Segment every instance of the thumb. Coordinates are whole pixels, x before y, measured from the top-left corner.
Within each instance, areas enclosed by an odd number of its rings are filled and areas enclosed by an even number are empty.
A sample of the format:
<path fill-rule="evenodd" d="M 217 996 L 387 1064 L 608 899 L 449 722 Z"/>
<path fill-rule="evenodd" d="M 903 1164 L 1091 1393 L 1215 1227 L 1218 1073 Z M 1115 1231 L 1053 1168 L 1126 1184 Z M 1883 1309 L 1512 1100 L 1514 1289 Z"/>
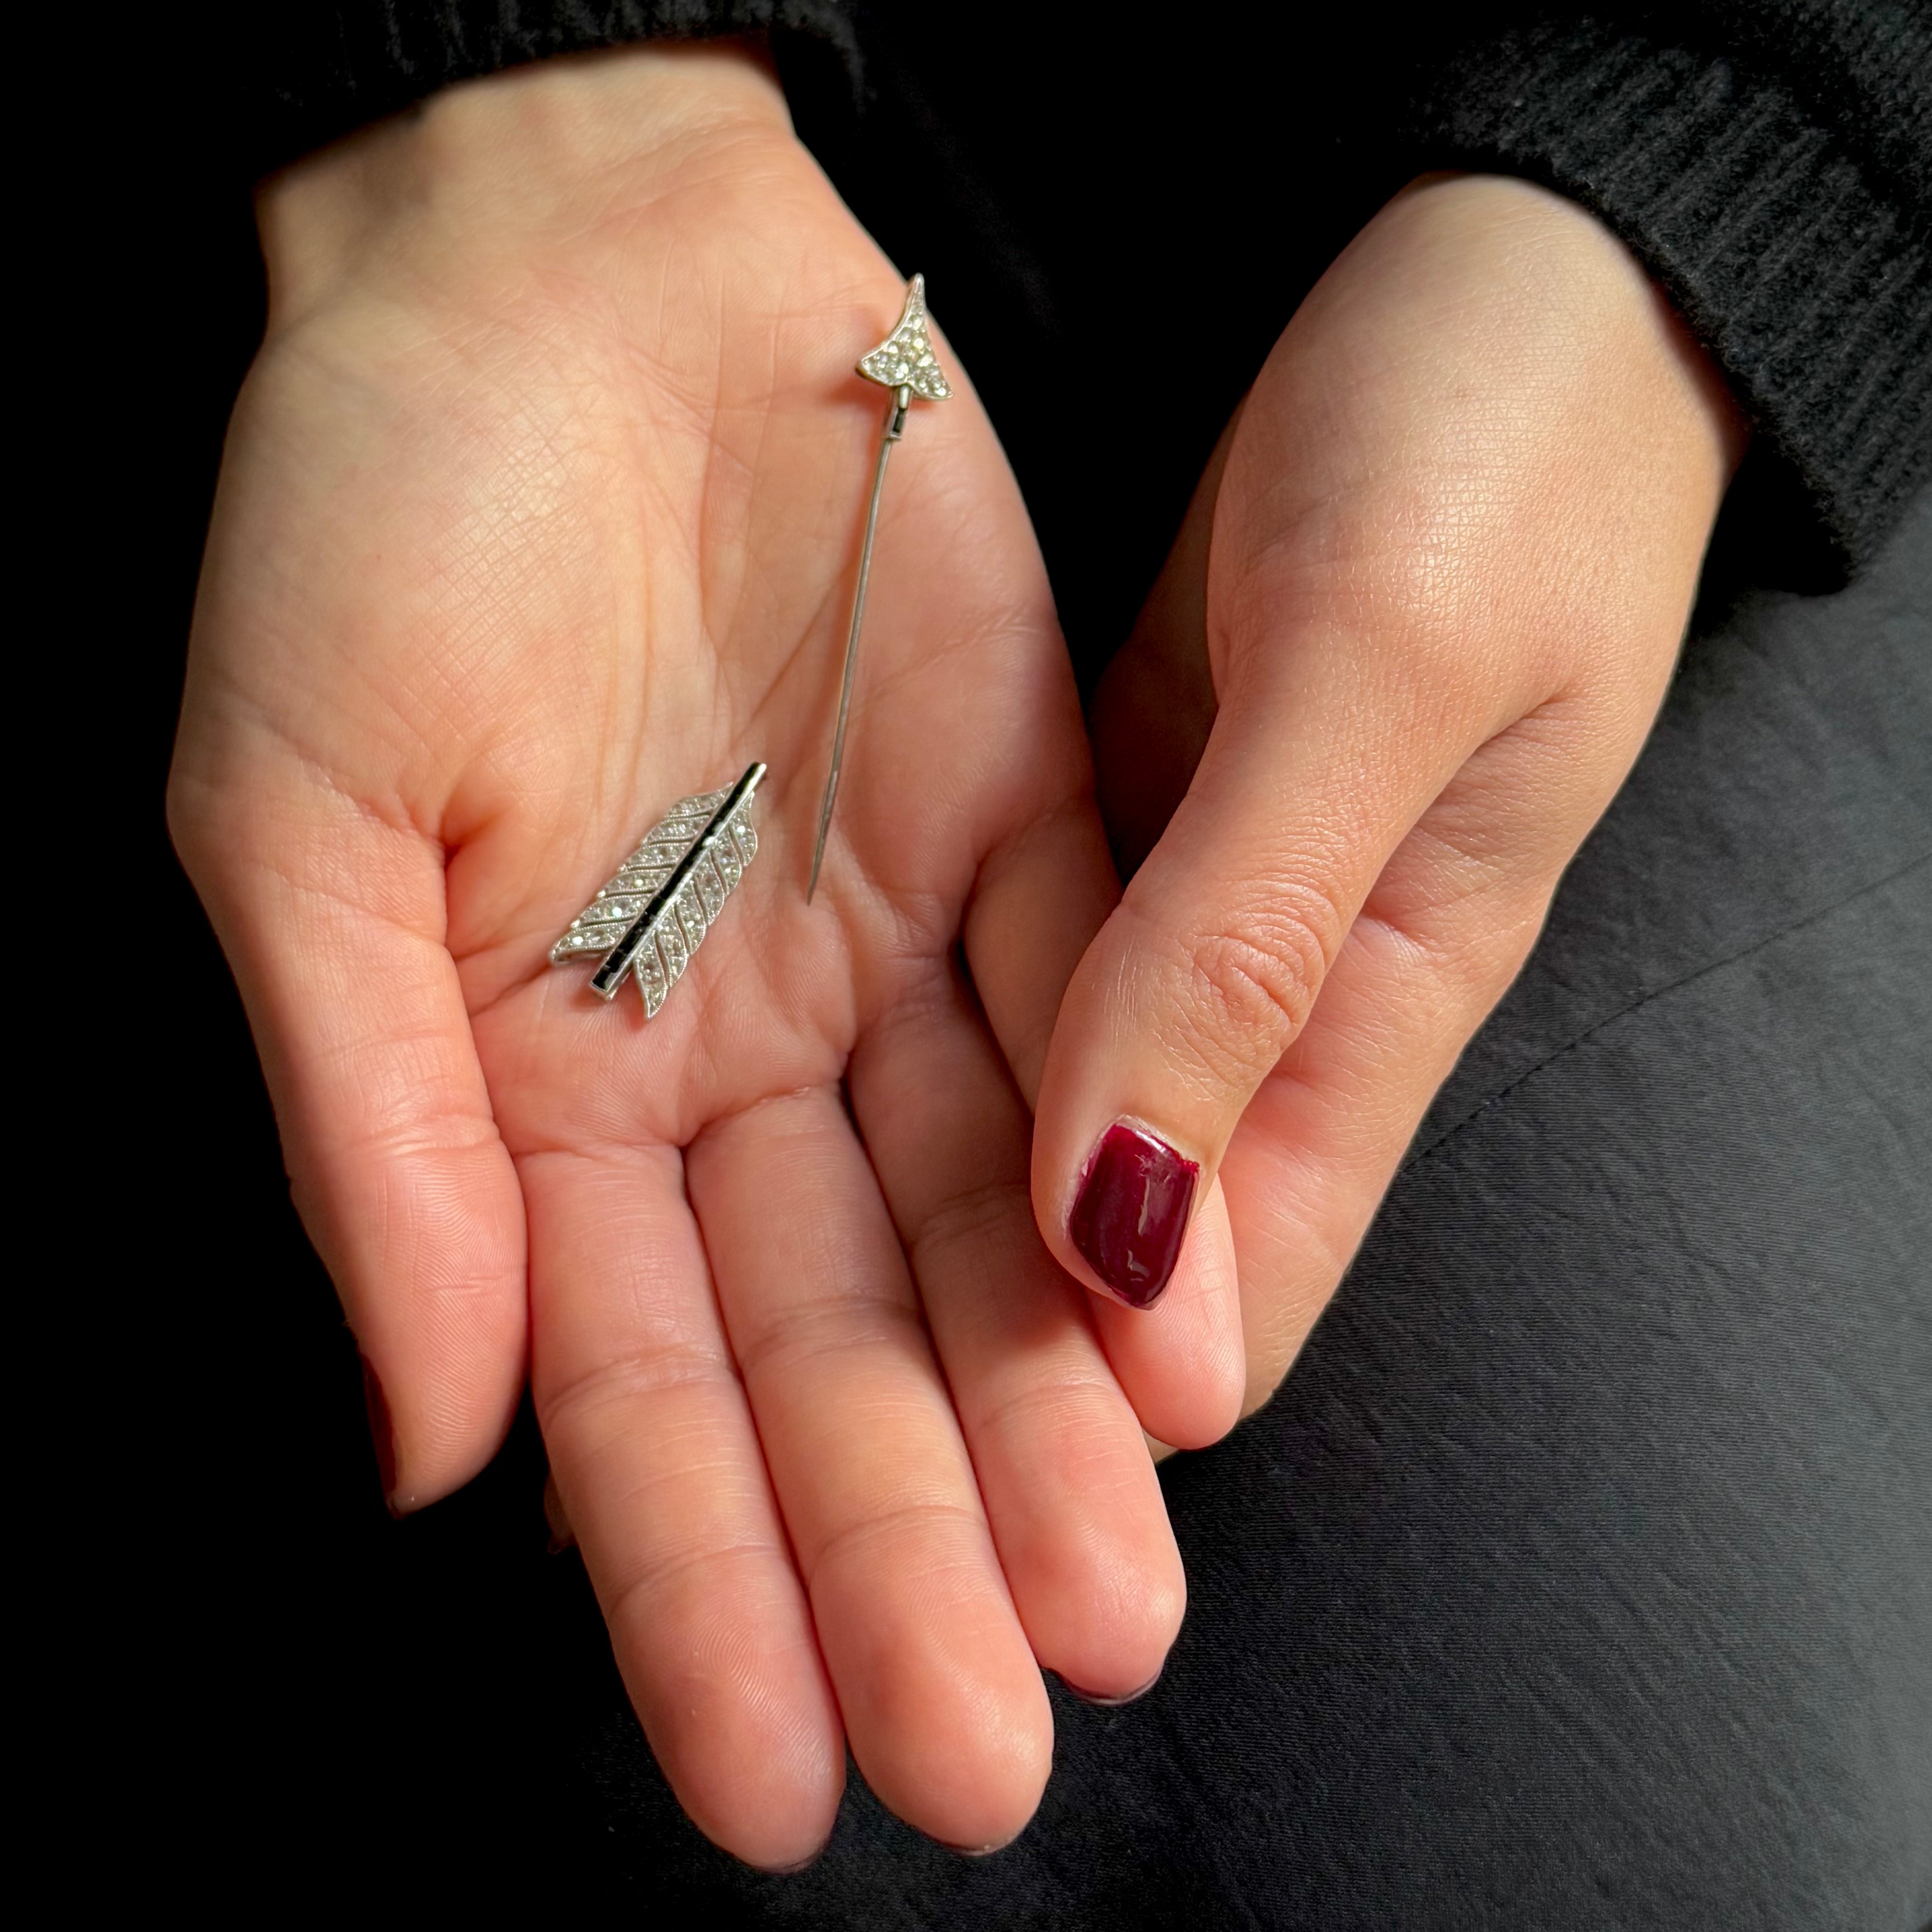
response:
<path fill-rule="evenodd" d="M 1184 800 L 1078 968 L 1060 1008 L 1041 1081 L 1033 1166 L 1034 1200 L 1043 1234 L 1064 1264 L 1093 1287 L 1137 1309 L 1151 1306 L 1172 1279 L 1210 1190 L 1228 1142 L 1250 1100 L 1308 1019 L 1330 964 L 1388 858 L 1468 753 L 1463 733 L 1428 717 L 1419 691 L 1383 688 L 1364 703 L 1358 648 L 1309 629 L 1236 654 L 1203 754 Z"/>
<path fill-rule="evenodd" d="M 1531 738 L 1574 737 L 1580 802 L 1526 842 L 1484 786 L 1423 836 L 1466 860 L 1468 878 L 1505 874 L 1548 899 L 1547 836 L 1558 826 L 1572 851 L 1628 762 L 1658 695 L 1650 672 L 1678 635 L 1724 473 L 1728 405 L 1634 261 L 1591 216 L 1529 184 L 1468 176 L 1418 183 L 1391 202 L 1344 252 L 1291 320 L 1244 404 L 1214 507 L 1200 620 L 1219 706 L 1199 766 L 1174 817 L 1079 966 L 1060 1012 L 1040 1089 L 1033 1182 L 1036 1216 L 1054 1252 L 1091 1286 L 1139 1306 L 1161 1293 L 1243 1111 L 1308 1021 L 1331 967 L 1391 856 L 1480 746 L 1536 718 Z M 1359 1054 L 1400 1027 L 1402 1014 L 1359 1003 L 1340 1010 L 1336 1043 Z M 1390 947 L 1411 954 L 1430 942 L 1389 926 Z M 1413 1116 L 1389 1088 L 1390 1124 Z M 1299 1054 L 1283 1080 L 1312 1077 Z M 1292 1153 L 1274 1180 L 1292 1189 Z"/>
<path fill-rule="evenodd" d="M 198 716 L 191 710 L 170 788 L 170 828 L 234 970 L 263 1064 L 298 1208 L 338 1289 L 361 1354 L 376 1459 L 389 1508 L 399 1514 L 422 1507 L 469 1480 L 496 1452 L 513 1418 L 524 1377 L 525 1312 L 523 1204 L 513 1166 L 496 1130 L 454 963 L 445 944 L 442 853 L 408 828 L 386 824 L 280 760 L 234 760 L 207 752 Z"/>

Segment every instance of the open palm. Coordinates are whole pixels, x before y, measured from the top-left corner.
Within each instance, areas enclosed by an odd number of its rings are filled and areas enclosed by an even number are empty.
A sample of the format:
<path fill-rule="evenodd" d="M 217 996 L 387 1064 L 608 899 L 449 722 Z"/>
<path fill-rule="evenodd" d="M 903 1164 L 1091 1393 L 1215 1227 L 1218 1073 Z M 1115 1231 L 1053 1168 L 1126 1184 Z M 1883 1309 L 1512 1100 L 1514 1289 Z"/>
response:
<path fill-rule="evenodd" d="M 770 78 L 740 52 L 634 52 L 464 88 L 298 171 L 264 202 L 272 320 L 232 431 L 203 581 L 170 808 L 176 837 L 235 965 L 272 1083 L 297 1195 L 393 1419 L 392 1502 L 412 1508 L 466 1480 L 494 1450 L 529 1373 L 559 1485 L 653 1747 L 697 1822 L 744 1858 L 782 1865 L 823 1841 L 842 1784 L 844 1741 L 886 1803 L 949 1844 L 998 1843 L 1030 1814 L 1051 1760 L 1040 1664 L 1100 1695 L 1126 1694 L 1155 1673 L 1180 1618 L 1182 1582 L 1141 1432 L 1196 1442 L 1232 1419 L 1241 1370 L 1232 1297 L 1196 1280 L 1145 1318 L 1099 1304 L 1051 1260 L 1029 1207 L 1028 1106 L 1064 985 L 1113 896 L 1076 702 L 1036 548 L 999 446 L 970 394 L 916 414 L 890 478 L 844 787 L 817 899 L 803 891 L 880 396 L 848 372 L 897 311 L 897 279 L 793 140 Z M 658 1017 L 590 996 L 586 970 L 546 969 L 548 944 L 674 799 L 725 783 L 762 758 L 759 856 Z"/>

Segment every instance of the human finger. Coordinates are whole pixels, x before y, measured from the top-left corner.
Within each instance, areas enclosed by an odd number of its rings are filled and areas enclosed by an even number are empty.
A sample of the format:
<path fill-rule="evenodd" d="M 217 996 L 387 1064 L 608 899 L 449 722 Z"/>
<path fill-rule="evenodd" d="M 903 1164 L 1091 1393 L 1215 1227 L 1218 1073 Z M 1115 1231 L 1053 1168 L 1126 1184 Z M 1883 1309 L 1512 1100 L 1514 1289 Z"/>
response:
<path fill-rule="evenodd" d="M 1134 1408 L 1111 1369 L 1090 1322 L 1088 1297 L 1052 1261 L 1034 1226 L 1027 1188 L 1028 1113 L 962 975 L 940 968 L 860 1042 L 849 1074 L 854 1108 L 913 1268 L 1018 1612 L 1038 1660 L 1089 1692 L 1113 1698 L 1143 1688 L 1157 1672 L 1180 1622 L 1185 1583 Z M 1240 1360 L 1238 1333 L 1222 1335 L 1208 1364 L 1183 1357 L 1165 1387 L 1150 1376 L 1144 1390 L 1152 1415 L 1179 1434 L 1216 1435 L 1233 1419 Z M 1204 1390 L 1214 1411 L 1202 1420 Z"/>
<path fill-rule="evenodd" d="M 855 1759 L 882 1803 L 944 1844 L 974 1849 L 1006 1842 L 1033 1815 L 1051 1765 L 1052 1720 L 1035 1662 L 1013 1606 L 944 1377 L 934 1359 L 905 1260 L 865 1154 L 835 1090 L 821 1088 L 772 1097 L 707 1127 L 688 1151 L 689 1182 L 729 1333 Z"/>
<path fill-rule="evenodd" d="M 1309 1024 L 1260 1086 L 1227 1149 L 1220 1170 L 1241 1264 L 1241 1290 L 1248 1367 L 1244 1412 L 1258 1406 L 1280 1382 L 1342 1276 L 1438 1086 L 1528 956 L 1568 860 L 1612 796 L 1642 735 L 1580 706 L 1546 710 L 1492 740 L 1471 758 L 1392 856 L 1349 931 Z"/>
<path fill-rule="evenodd" d="M 814 1856 L 830 1832 L 844 1786 L 841 1720 L 746 1399 L 716 1307 L 703 1244 L 685 1196 L 681 1156 L 674 1148 L 521 1150 L 519 1162 L 530 1216 L 533 1395 L 563 1510 L 596 1590 L 626 1687 L 656 1757 L 684 1809 L 713 1841 L 752 1865 L 784 1869 Z"/>
<path fill-rule="evenodd" d="M 1066 984 L 1118 897 L 1117 883 L 1093 803 L 1084 796 L 1031 826 L 988 859 L 964 922 L 965 952 L 980 1002 L 1024 1100 L 1035 1095 Z M 1103 1302 L 1095 1317 L 1110 1364 L 1150 1435 L 1172 1446 L 1197 1448 L 1217 1438 L 1234 1420 L 1232 1375 L 1239 1342 L 1239 1310 L 1232 1242 L 1216 1196 L 1158 1309 L 1126 1320 L 1118 1306 Z"/>
<path fill-rule="evenodd" d="M 1618 242 L 1578 208 L 1522 183 L 1460 179 L 1400 196 L 1352 245 L 1292 321 L 1244 406 L 1217 496 L 1202 611 L 1219 710 L 1186 795 L 1069 989 L 1041 1090 L 1034 1198 L 1047 1238 L 1093 1284 L 1133 1304 L 1156 1296 L 1181 1250 L 1192 1208 L 1252 1095 L 1305 1024 L 1367 890 L 1411 828 L 1477 747 L 1544 706 L 1588 690 L 1627 713 L 1658 653 L 1674 646 L 1726 470 L 1728 404 L 1680 327 Z"/>
<path fill-rule="evenodd" d="M 1034 1197 L 1042 1231 L 1064 1265 L 1094 1288 L 1133 1309 L 1153 1306 L 1168 1288 L 1230 1135 L 1255 1090 L 1306 1019 L 1356 911 L 1389 854 L 1481 735 L 1486 720 L 1454 721 L 1444 732 L 1414 689 L 1364 690 L 1338 666 L 1339 652 L 1283 639 L 1246 658 L 1228 688 L 1187 795 L 1076 974 L 1063 1004 L 1041 1087 L 1034 1160 Z"/>
<path fill-rule="evenodd" d="M 1093 794 L 1083 787 L 1000 842 L 982 862 L 963 920 L 963 947 L 981 1005 L 1024 1100 L 1032 1105 L 1062 998 L 1079 961 L 1118 898 L 1118 884 Z"/>
<path fill-rule="evenodd" d="M 170 828 L 235 971 L 274 1102 L 296 1202 L 338 1292 L 364 1362 L 371 1429 L 386 1499 L 399 1514 L 420 1508 L 460 1486 L 489 1461 L 508 1429 L 524 1382 L 526 1324 L 524 1203 L 481 1073 L 456 968 L 446 946 L 443 854 L 436 842 L 367 809 L 272 754 L 228 760 L 180 758 L 169 791 Z"/>

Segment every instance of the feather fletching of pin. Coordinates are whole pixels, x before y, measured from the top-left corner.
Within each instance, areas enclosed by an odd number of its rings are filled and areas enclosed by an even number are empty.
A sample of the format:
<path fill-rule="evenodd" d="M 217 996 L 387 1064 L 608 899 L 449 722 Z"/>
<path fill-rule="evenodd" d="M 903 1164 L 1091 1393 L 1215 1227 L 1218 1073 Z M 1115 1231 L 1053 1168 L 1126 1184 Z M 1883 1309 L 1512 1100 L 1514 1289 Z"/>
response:
<path fill-rule="evenodd" d="M 656 1016 L 758 849 L 750 806 L 766 766 L 754 762 L 730 788 L 681 799 L 659 821 L 550 950 L 550 962 L 556 966 L 600 952 L 604 955 L 590 982 L 592 989 L 607 1001 L 614 997 L 628 973 L 638 980 L 647 1018 Z"/>

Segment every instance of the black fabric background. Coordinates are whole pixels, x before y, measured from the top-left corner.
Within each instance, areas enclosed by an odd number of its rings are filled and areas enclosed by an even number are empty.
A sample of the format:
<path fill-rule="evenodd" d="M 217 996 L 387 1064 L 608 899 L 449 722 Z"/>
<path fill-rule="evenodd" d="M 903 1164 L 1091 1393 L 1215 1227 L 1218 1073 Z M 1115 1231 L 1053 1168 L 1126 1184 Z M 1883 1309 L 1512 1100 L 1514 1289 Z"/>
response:
<path fill-rule="evenodd" d="M 136 88 L 110 194 L 85 208 L 98 279 L 60 298 L 102 408 L 70 504 L 88 634 L 106 640 L 129 726 L 124 793 L 96 797 L 145 945 L 106 1032 L 127 1180 L 68 1227 L 120 1258 L 80 1300 L 74 1388 L 119 1360 L 102 1474 L 55 1484 L 61 1548 L 76 1564 L 74 1696 L 42 1799 L 88 1850 L 63 1882 L 247 1910 L 524 1906 L 556 1920 L 615 1908 L 647 1924 L 1846 1927 L 1913 1932 L 1932 1907 L 1932 512 L 1924 502 L 1864 582 L 1831 599 L 1714 589 L 1658 739 L 1567 884 L 1544 946 L 1444 1094 L 1343 1292 L 1276 1403 L 1221 1448 L 1166 1474 L 1193 1598 L 1165 1681 L 1142 1705 L 1106 1714 L 1056 1695 L 1059 1769 L 1035 1828 L 1009 1852 L 969 1864 L 921 1844 L 854 1792 L 827 1858 L 800 1879 L 764 1880 L 728 1866 L 677 1818 L 628 1715 L 576 1561 L 544 1554 L 540 1450 L 526 1420 L 496 1466 L 463 1495 L 400 1526 L 382 1513 L 362 1427 L 355 1351 L 292 1214 L 239 1006 L 160 830 L 158 806 L 219 428 L 260 321 L 246 199 L 152 74 Z M 1082 83 L 1078 36 L 916 62 L 871 142 L 918 141 L 932 167 L 880 175 L 874 147 L 824 136 L 835 177 L 893 254 L 917 268 L 1002 429 L 1035 511 L 1076 653 L 1090 669 L 1124 633 L 1213 438 L 1303 288 L 1390 187 L 1358 140 L 1363 24 L 1328 50 L 1262 48 L 1247 62 L 1183 34 L 1108 94 L 1105 154 L 1068 140 L 1052 116 Z M 1188 98 L 1237 131 L 1206 184 L 1173 178 Z"/>

